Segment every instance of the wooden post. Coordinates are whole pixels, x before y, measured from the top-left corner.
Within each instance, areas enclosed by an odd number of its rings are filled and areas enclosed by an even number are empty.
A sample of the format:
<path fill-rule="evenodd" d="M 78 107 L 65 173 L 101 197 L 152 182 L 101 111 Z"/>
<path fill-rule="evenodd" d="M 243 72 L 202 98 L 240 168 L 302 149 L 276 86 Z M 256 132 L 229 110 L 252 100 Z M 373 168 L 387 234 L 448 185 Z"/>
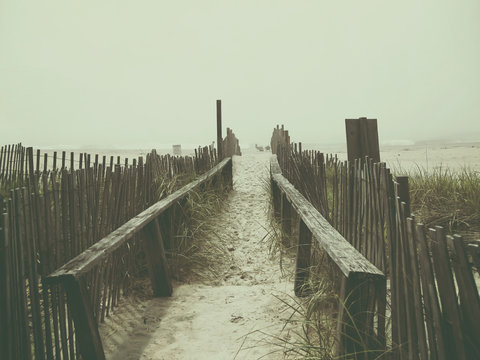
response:
<path fill-rule="evenodd" d="M 223 183 L 230 189 L 234 188 L 233 187 L 233 166 L 231 158 L 227 165 L 223 168 L 221 173 L 223 178 Z"/>
<path fill-rule="evenodd" d="M 307 294 L 306 290 L 305 285 L 308 280 L 309 275 L 310 259 L 311 255 L 312 233 L 300 217 L 298 235 L 298 242 L 296 264 L 296 271 L 294 289 L 296 296 L 303 296 Z"/>
<path fill-rule="evenodd" d="M 222 126 L 222 115 L 221 104 L 221 100 L 217 100 L 216 103 L 217 126 L 217 152 L 219 161 L 223 160 L 223 147 Z"/>
<path fill-rule="evenodd" d="M 41 156 L 40 149 L 37 149 L 36 160 L 36 173 L 38 176 L 40 169 L 40 160 Z"/>
<path fill-rule="evenodd" d="M 84 278 L 77 279 L 73 276 L 66 276 L 62 282 L 67 294 L 68 301 L 70 310 L 72 314 L 75 325 L 76 334 L 80 347 L 80 353 L 83 359 L 101 360 L 105 358 L 104 352 L 96 320 L 95 321 L 93 309 Z"/>
<path fill-rule="evenodd" d="M 73 174 L 74 170 L 74 152 L 71 152 L 70 155 L 70 170 Z"/>
<path fill-rule="evenodd" d="M 375 162 L 380 162 L 380 156 L 378 134 L 377 123 L 377 119 L 358 118 L 360 119 L 345 119 L 348 159 L 349 161 L 353 161 L 358 158 L 364 159 L 366 155 Z"/>
<path fill-rule="evenodd" d="M 157 217 L 152 222 L 147 225 L 145 229 L 145 238 L 143 242 L 153 289 L 154 296 L 160 297 L 161 296 L 171 296 L 173 291 L 172 286 L 170 272 L 165 254 L 163 239 Z"/>
<path fill-rule="evenodd" d="M 62 161 L 61 170 L 64 170 L 65 169 L 66 153 L 65 151 L 62 151 Z"/>
<path fill-rule="evenodd" d="M 292 234 L 292 207 L 285 194 L 283 193 L 282 192 L 281 199 L 281 218 L 282 234 L 284 245 L 286 242 L 286 240 L 290 240 L 290 238 Z"/>
<path fill-rule="evenodd" d="M 396 179 L 398 186 L 397 191 L 398 189 L 398 195 L 400 199 L 400 201 L 405 203 L 405 217 L 410 217 L 410 205 L 409 184 L 409 177 L 407 176 L 397 176 Z"/>
<path fill-rule="evenodd" d="M 276 182 L 272 179 L 271 182 L 272 191 L 273 207 L 274 215 L 275 217 L 280 218 L 281 214 L 281 192 Z"/>

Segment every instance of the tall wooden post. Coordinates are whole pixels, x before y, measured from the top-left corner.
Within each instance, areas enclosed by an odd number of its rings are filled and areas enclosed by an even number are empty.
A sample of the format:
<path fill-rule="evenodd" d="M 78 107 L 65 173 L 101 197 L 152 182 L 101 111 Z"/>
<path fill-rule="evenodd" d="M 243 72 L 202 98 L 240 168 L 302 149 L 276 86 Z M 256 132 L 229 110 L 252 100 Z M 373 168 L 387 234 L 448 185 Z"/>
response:
<path fill-rule="evenodd" d="M 410 205 L 409 184 L 409 177 L 407 176 L 397 176 L 396 179 L 398 186 L 397 191 L 398 189 L 398 197 L 399 195 L 401 201 L 405 203 L 405 214 L 406 218 L 411 216 L 410 211 Z"/>
<path fill-rule="evenodd" d="M 217 100 L 216 103 L 217 123 L 217 149 L 218 159 L 221 160 L 223 159 L 223 151 L 222 124 L 222 119 L 221 104 L 221 100 Z"/>
<path fill-rule="evenodd" d="M 364 159 L 366 155 L 375 162 L 380 162 L 379 142 L 378 137 L 377 119 L 368 119 L 364 117 L 357 119 L 345 119 L 346 129 L 348 160 L 353 161 L 358 158 Z"/>

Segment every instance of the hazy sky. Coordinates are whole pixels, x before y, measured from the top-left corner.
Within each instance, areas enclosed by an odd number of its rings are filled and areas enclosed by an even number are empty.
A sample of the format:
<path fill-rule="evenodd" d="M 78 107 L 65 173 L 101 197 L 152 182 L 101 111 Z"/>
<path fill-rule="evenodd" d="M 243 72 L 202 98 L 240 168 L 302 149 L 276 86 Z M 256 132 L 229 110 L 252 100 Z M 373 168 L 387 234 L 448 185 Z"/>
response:
<path fill-rule="evenodd" d="M 223 99 L 224 126 L 232 127 L 242 143 L 268 143 L 274 125 L 284 123 L 294 139 L 308 143 L 345 142 L 344 118 L 364 116 L 378 118 L 380 141 L 447 137 L 480 139 L 480 0 L 376 1 L 283 1 L 277 0 L 207 1 L 152 0 L 110 1 L 43 1 L 1 0 L 0 8 L 0 143 L 22 142 L 29 145 L 116 145 L 125 147 L 174 143 L 205 144 L 215 139 L 215 99 Z"/>

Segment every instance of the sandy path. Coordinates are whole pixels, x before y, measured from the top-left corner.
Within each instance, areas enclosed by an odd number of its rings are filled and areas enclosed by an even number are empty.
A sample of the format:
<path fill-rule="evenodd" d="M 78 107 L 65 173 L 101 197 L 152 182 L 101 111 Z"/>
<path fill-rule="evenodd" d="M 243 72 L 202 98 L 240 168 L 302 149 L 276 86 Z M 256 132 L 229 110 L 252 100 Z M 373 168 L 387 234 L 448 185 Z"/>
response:
<path fill-rule="evenodd" d="M 101 328 L 102 337 L 108 359 L 234 359 L 283 359 L 282 349 L 271 344 L 272 339 L 263 333 L 290 338 L 291 324 L 281 331 L 291 312 L 276 296 L 286 299 L 294 294 L 291 280 L 282 276 L 278 260 L 271 259 L 265 239 L 270 229 L 267 213 L 268 197 L 264 183 L 268 178 L 269 153 L 254 153 L 234 158 L 234 189 L 227 199 L 227 204 L 215 224 L 212 234 L 222 245 L 227 247 L 230 256 L 215 265 L 215 272 L 223 275 L 215 283 L 195 282 L 188 284 L 176 284 L 173 297 L 148 300 L 144 302 L 127 300 Z M 292 261 L 282 264 L 286 268 L 293 266 Z"/>

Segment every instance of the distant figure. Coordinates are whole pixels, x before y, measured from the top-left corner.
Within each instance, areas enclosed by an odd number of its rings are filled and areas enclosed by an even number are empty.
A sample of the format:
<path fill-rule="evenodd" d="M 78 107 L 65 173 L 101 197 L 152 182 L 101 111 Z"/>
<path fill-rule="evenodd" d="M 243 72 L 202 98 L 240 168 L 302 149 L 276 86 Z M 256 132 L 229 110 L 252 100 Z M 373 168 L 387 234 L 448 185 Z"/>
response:
<path fill-rule="evenodd" d="M 256 149 L 260 151 L 264 151 L 264 148 L 261 146 L 257 146 L 259 145 L 255 144 Z"/>

